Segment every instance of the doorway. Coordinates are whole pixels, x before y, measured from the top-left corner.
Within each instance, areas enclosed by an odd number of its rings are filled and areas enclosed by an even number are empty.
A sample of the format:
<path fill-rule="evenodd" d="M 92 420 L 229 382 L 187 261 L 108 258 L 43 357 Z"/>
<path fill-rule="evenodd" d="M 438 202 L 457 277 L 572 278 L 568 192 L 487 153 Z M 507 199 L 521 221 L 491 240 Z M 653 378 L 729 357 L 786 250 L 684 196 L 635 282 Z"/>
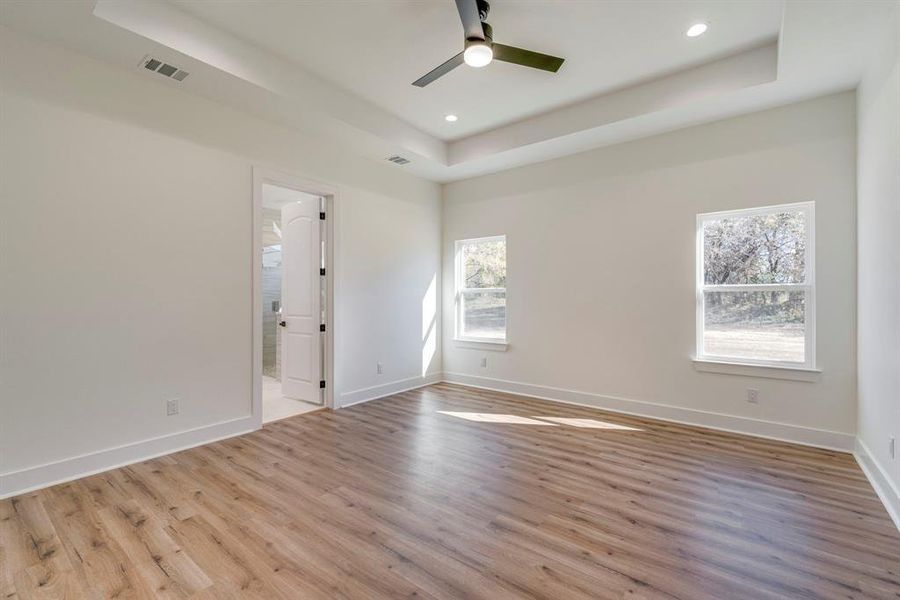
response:
<path fill-rule="evenodd" d="M 256 335 L 254 408 L 258 407 L 261 422 L 266 423 L 323 408 L 329 404 L 326 392 L 328 360 L 326 356 L 329 297 L 327 271 L 327 234 L 326 219 L 329 197 L 292 178 L 273 174 L 264 177 L 255 171 L 255 201 L 257 213 L 256 257 L 255 314 Z"/>

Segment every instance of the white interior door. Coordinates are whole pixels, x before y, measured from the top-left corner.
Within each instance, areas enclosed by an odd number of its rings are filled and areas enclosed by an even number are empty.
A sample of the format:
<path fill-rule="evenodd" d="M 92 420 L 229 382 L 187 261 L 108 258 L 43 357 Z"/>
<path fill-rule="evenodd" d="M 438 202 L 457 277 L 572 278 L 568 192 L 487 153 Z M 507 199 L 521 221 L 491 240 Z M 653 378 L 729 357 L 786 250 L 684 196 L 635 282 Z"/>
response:
<path fill-rule="evenodd" d="M 282 245 L 282 378 L 282 393 L 284 397 L 317 403 L 321 403 L 320 379 L 321 375 L 320 325 L 321 321 L 320 305 L 321 301 L 320 279 L 321 251 L 320 241 L 319 198 L 311 196 L 284 206 L 281 211 Z"/>

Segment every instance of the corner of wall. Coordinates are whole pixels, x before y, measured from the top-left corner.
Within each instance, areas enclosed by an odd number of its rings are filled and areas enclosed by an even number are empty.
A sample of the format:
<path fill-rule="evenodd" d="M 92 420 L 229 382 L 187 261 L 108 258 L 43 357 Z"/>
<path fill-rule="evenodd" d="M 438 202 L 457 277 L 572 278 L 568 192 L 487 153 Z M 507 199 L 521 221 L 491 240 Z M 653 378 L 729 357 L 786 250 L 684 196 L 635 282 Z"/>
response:
<path fill-rule="evenodd" d="M 887 472 L 878 462 L 861 439 L 857 437 L 854 457 L 874 489 L 897 528 L 900 530 L 900 492 L 891 480 Z"/>
<path fill-rule="evenodd" d="M 900 117 L 900 2 L 896 1 L 892 17 L 884 23 L 882 35 L 872 41 L 871 59 L 857 89 L 856 242 L 857 310 L 856 369 L 857 437 L 854 455 L 896 525 L 900 530 L 900 465 L 888 450 L 888 439 L 900 440 L 900 377 L 896 368 L 900 361 L 900 321 L 895 308 L 900 298 L 900 287 L 895 276 L 900 254 L 896 233 L 900 223 Z"/>

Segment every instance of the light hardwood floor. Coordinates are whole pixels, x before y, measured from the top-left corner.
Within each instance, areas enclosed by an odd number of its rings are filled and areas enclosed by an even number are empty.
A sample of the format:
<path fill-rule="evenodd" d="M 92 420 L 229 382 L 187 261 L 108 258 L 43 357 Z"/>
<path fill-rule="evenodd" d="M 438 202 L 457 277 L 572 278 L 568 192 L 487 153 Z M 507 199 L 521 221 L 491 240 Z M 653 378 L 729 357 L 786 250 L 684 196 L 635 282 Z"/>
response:
<path fill-rule="evenodd" d="M 850 455 L 442 384 L 338 411 L 324 411 L 273 422 L 260 431 L 0 502 L 0 598 L 360 598 L 626 598 L 641 599 L 900 598 L 900 535 Z"/>

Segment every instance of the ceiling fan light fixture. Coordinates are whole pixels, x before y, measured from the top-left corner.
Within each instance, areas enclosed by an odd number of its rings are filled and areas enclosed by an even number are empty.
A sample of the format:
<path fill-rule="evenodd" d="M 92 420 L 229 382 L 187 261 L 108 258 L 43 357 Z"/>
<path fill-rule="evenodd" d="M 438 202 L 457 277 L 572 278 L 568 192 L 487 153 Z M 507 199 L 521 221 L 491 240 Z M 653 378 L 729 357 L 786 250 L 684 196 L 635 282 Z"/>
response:
<path fill-rule="evenodd" d="M 468 45 L 465 49 L 463 57 L 466 64 L 472 67 L 480 68 L 489 64 L 493 58 L 493 51 L 490 45 L 483 42 L 479 42 Z"/>

